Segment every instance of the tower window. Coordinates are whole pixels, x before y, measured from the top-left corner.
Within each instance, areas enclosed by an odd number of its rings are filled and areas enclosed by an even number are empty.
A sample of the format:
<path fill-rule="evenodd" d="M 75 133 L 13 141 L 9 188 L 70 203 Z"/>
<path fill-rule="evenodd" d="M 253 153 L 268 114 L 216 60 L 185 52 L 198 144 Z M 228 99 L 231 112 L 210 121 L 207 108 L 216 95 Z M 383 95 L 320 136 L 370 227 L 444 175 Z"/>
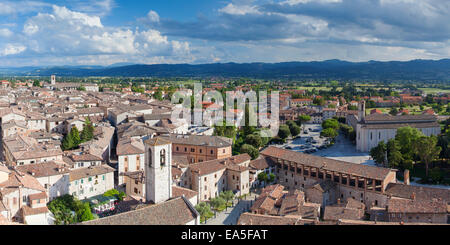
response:
<path fill-rule="evenodd" d="M 165 149 L 162 149 L 160 152 L 160 164 L 161 166 L 165 166 L 166 162 Z"/>
<path fill-rule="evenodd" d="M 150 148 L 148 152 L 149 160 L 149 167 L 152 167 L 152 152 Z"/>

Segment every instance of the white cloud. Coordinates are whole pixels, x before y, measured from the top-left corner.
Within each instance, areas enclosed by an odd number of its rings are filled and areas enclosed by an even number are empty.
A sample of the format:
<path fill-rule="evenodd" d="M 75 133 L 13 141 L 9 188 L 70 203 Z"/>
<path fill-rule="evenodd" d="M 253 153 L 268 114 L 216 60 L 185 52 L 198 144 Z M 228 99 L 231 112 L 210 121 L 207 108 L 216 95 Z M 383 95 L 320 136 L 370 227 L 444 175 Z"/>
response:
<path fill-rule="evenodd" d="M 22 14 L 32 12 L 36 12 L 41 10 L 52 5 L 49 4 L 44 2 L 36 1 L 4 1 L 2 0 L 0 3 L 0 15 L 5 15 Z"/>
<path fill-rule="evenodd" d="M 158 13 L 152 10 L 151 9 L 147 15 L 148 19 L 152 22 L 158 22 L 160 21 L 160 17 L 159 17 Z"/>
<path fill-rule="evenodd" d="M 18 54 L 23 52 L 27 49 L 25 46 L 18 44 L 7 44 L 4 48 L 0 50 L 0 56 L 5 56 Z"/>
<path fill-rule="evenodd" d="M 54 5 L 51 12 L 47 13 L 40 13 L 27 19 L 23 26 L 23 35 L 18 34 L 18 39 L 21 40 L 21 47 L 14 48 L 10 46 L 1 53 L 11 55 L 25 51 L 32 57 L 38 57 L 42 60 L 49 60 L 56 61 L 50 57 L 67 57 L 66 62 L 72 63 L 76 60 L 81 63 L 85 63 L 88 61 L 82 61 L 83 58 L 89 57 L 90 62 L 97 57 L 98 64 L 106 62 L 99 57 L 110 57 L 111 61 L 116 60 L 123 61 L 132 60 L 136 57 L 145 60 L 181 60 L 186 57 L 191 59 L 189 43 L 173 40 L 171 40 L 156 29 L 134 30 L 127 28 L 104 26 L 99 16 L 74 11 L 64 7 Z M 151 57 L 159 57 L 154 59 Z"/>
<path fill-rule="evenodd" d="M 239 15 L 254 14 L 258 14 L 260 13 L 257 8 L 256 6 L 246 5 L 235 5 L 231 3 L 230 3 L 220 10 L 219 8 L 219 12 L 228 14 L 233 15 Z"/>
<path fill-rule="evenodd" d="M 0 37 L 2 37 L 7 38 L 12 36 L 13 34 L 9 29 L 5 28 L 0 28 Z"/>
<path fill-rule="evenodd" d="M 86 14 L 78 12 L 72 11 L 71 11 L 65 7 L 60 7 L 55 5 L 54 7 L 53 5 L 54 11 L 54 16 L 58 19 L 62 21 L 67 21 L 72 25 L 79 25 L 79 24 L 91 27 L 98 27 L 102 28 L 103 26 L 101 22 L 100 17 L 96 16 L 90 16 Z"/>

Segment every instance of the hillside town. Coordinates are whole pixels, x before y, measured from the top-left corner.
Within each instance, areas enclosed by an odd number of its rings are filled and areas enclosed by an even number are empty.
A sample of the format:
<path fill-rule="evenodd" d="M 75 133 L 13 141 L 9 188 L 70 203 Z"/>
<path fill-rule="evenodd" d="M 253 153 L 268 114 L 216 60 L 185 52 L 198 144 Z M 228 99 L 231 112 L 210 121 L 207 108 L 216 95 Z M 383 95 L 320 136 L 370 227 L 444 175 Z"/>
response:
<path fill-rule="evenodd" d="M 171 112 L 182 107 L 182 103 L 171 103 L 172 92 L 191 90 L 180 86 L 169 91 L 163 86 L 137 86 L 131 83 L 120 87 L 108 87 L 100 83 L 68 82 L 53 75 L 49 80 L 1 80 L 0 101 L 1 162 L 0 167 L 0 224 L 53 225 L 68 224 L 91 225 L 200 225 L 204 224 L 241 225 L 360 225 L 450 224 L 450 196 L 448 163 L 449 144 L 449 94 L 430 95 L 406 89 L 398 89 L 393 95 L 385 96 L 331 96 L 283 85 L 273 88 L 279 91 L 279 116 L 280 128 L 277 136 L 270 138 L 260 137 L 258 133 L 262 126 L 252 127 L 237 123 L 230 126 L 214 126 L 211 120 L 204 125 L 193 124 L 185 118 L 174 119 Z M 206 83 L 201 95 L 213 90 L 223 91 L 229 86 L 225 82 Z M 228 108 L 237 120 L 246 120 L 246 109 Z M 245 93 L 254 89 L 255 85 L 250 83 L 233 87 L 233 91 Z M 201 111 L 222 107 L 219 103 L 201 101 Z M 335 148 L 345 144 L 350 156 Z M 436 111 L 430 102 L 440 104 Z M 328 156 L 324 153 L 333 151 L 337 154 Z M 354 155 L 365 160 L 356 161 Z"/>

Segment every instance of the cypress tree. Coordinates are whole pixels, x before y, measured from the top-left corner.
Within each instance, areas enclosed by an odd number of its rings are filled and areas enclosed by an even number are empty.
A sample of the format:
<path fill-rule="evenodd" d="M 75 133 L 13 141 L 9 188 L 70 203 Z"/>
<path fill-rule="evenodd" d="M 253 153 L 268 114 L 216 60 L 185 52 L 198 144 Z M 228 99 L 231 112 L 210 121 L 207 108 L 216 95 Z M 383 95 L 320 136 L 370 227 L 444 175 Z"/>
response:
<path fill-rule="evenodd" d="M 73 148 L 79 147 L 78 146 L 81 142 L 80 135 L 78 130 L 75 126 L 73 127 L 72 128 L 70 132 L 71 137 L 73 141 Z"/>

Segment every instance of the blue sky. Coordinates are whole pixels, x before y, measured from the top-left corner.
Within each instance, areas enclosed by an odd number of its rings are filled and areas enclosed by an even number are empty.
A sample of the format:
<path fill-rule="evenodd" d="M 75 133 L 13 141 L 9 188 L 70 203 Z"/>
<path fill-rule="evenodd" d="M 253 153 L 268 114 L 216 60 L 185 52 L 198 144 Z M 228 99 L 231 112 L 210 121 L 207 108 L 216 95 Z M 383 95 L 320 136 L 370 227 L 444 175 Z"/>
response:
<path fill-rule="evenodd" d="M 446 0 L 235 0 L 154 0 L 147 1 L 129 0 L 101 0 L 97 1 L 81 0 L 0 0 L 0 67 L 19 66 L 90 65 L 107 65 L 126 62 L 151 64 L 168 63 L 262 62 L 305 61 L 335 59 L 354 61 L 383 60 L 439 59 L 450 57 L 450 1 Z"/>

